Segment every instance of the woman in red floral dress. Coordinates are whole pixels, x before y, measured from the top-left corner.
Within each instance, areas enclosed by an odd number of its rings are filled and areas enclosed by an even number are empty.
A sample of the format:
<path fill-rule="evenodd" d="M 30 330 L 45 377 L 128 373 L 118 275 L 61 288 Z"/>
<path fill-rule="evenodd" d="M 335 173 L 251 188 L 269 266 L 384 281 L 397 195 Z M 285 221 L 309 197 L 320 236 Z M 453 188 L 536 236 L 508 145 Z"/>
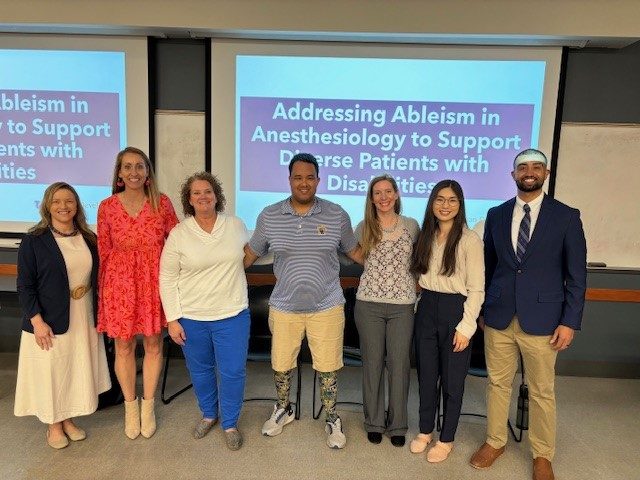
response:
<path fill-rule="evenodd" d="M 170 231 L 178 222 L 175 212 L 168 197 L 158 191 L 152 166 L 145 153 L 135 147 L 127 147 L 117 155 L 112 184 L 113 195 L 101 202 L 98 211 L 98 248 L 100 260 L 98 330 L 115 339 L 116 360 L 115 371 L 125 399 L 125 435 L 134 440 L 140 433 L 147 438 L 151 437 L 155 431 L 154 397 L 162 365 L 162 343 L 161 332 L 166 323 L 159 296 L 159 261 L 164 242 Z M 143 365 L 143 396 L 140 409 L 136 392 L 136 366 L 135 357 L 136 335 L 143 335 L 144 356 Z"/>

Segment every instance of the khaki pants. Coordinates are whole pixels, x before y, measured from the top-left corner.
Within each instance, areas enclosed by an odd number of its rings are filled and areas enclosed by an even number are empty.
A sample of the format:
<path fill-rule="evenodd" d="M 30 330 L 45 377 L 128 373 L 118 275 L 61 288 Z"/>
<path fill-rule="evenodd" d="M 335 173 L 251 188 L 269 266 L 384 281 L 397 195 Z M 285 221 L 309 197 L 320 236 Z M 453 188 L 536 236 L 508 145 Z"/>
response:
<path fill-rule="evenodd" d="M 526 379 L 529 391 L 529 437 L 533 458 L 542 457 L 552 461 L 555 451 L 556 427 L 556 411 L 554 386 L 555 378 L 555 364 L 557 353 L 549 343 L 551 336 L 542 336 L 526 334 L 520 327 L 517 316 L 504 331 L 485 327 L 485 354 L 488 373 L 487 400 L 487 443 L 494 448 L 500 448 L 507 443 L 507 423 L 513 383 L 518 363 L 518 351 L 522 354 Z"/>
<path fill-rule="evenodd" d="M 333 372 L 343 367 L 343 339 L 345 322 L 344 305 L 340 305 L 316 312 L 302 313 L 283 312 L 270 307 L 269 314 L 269 327 L 272 334 L 272 347 L 271 354 L 273 371 L 284 372 L 296 368 L 296 360 L 300 351 L 302 340 L 306 334 L 312 358 L 312 367 L 319 372 Z"/>

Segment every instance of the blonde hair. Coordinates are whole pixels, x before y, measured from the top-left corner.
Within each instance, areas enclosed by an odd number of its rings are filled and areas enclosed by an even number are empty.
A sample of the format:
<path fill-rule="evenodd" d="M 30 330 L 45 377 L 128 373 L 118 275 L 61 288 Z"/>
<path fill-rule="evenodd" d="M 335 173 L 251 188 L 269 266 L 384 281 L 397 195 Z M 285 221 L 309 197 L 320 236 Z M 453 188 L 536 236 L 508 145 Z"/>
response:
<path fill-rule="evenodd" d="M 373 202 L 373 189 L 376 184 L 382 181 L 388 181 L 391 185 L 395 193 L 399 193 L 396 180 L 390 175 L 385 174 L 371 179 L 366 198 L 365 211 L 362 235 L 360 242 L 364 258 L 367 258 L 371 251 L 378 245 L 382 238 L 382 231 L 378 221 L 377 211 Z M 401 211 L 401 202 L 399 194 L 394 205 L 394 212 L 399 215 Z"/>
<path fill-rule="evenodd" d="M 157 187 L 154 170 L 149 158 L 143 151 L 135 147 L 128 146 L 117 154 L 112 181 L 112 194 L 116 194 L 125 190 L 125 186 L 119 186 L 118 181 L 120 180 L 119 173 L 121 168 L 124 155 L 128 153 L 140 156 L 144 161 L 147 171 L 147 179 L 149 183 L 148 186 L 145 180 L 144 189 L 145 195 L 154 211 L 158 212 L 160 193 Z"/>
<path fill-rule="evenodd" d="M 85 239 L 90 243 L 96 245 L 96 236 L 88 226 L 85 213 L 79 197 L 75 189 L 70 185 L 64 182 L 55 182 L 48 187 L 45 191 L 39 209 L 41 220 L 30 229 L 28 233 L 38 236 L 43 234 L 51 227 L 52 223 L 50 209 L 53 202 L 53 198 L 56 192 L 63 189 L 70 191 L 74 196 L 77 206 L 76 213 L 73 220 L 74 225 Z"/>

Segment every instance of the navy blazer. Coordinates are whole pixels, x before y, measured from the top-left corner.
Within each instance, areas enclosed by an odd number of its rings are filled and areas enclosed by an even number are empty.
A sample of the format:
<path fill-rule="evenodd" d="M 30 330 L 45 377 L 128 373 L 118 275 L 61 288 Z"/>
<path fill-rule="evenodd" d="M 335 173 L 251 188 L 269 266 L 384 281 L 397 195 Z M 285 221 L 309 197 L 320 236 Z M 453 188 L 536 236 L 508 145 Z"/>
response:
<path fill-rule="evenodd" d="M 485 300 L 483 308 L 485 324 L 496 329 L 505 329 L 516 314 L 521 327 L 526 333 L 537 335 L 551 335 L 560 323 L 575 330 L 580 330 L 586 290 L 586 242 L 579 211 L 545 195 L 533 233 L 521 263 L 517 262 L 512 242 L 511 230 L 515 198 L 489 210 L 485 225 L 484 241 L 485 261 Z"/>
<path fill-rule="evenodd" d="M 68 330 L 69 324 L 70 300 L 70 287 L 66 267 L 63 256 L 51 231 L 47 229 L 42 235 L 26 235 L 21 242 L 18 252 L 17 292 L 23 312 L 22 330 L 33 333 L 33 328 L 30 319 L 40 312 L 43 319 L 52 329 L 54 334 L 63 334 Z M 97 320 L 97 304 L 98 256 L 97 247 L 86 241 L 92 256 L 91 287 L 91 292 L 93 296 L 94 326 Z"/>

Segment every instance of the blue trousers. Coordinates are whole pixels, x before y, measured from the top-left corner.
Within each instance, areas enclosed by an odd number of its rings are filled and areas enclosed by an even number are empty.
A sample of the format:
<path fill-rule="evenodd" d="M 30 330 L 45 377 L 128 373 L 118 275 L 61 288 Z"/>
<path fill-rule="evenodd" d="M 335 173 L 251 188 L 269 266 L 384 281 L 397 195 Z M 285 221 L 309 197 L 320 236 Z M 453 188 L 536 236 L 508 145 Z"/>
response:
<path fill-rule="evenodd" d="M 217 419 L 219 410 L 222 429 L 236 428 L 243 402 L 250 323 L 249 309 L 245 309 L 233 317 L 212 321 L 202 321 L 183 318 L 179 321 L 185 332 L 186 340 L 183 351 L 190 374 L 198 404 L 204 418 Z"/>

